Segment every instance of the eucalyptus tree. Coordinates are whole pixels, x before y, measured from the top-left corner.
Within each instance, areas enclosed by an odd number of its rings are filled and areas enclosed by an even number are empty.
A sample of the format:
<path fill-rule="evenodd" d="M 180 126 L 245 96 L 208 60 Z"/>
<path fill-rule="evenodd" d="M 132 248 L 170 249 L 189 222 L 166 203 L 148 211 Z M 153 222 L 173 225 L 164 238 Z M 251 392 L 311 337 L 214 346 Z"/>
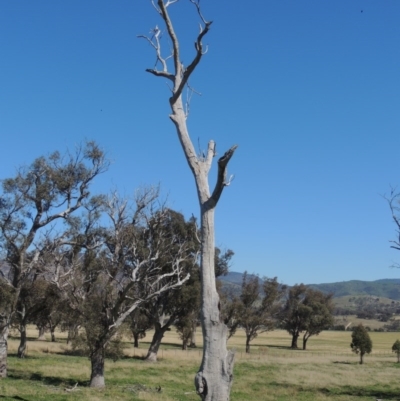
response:
<path fill-rule="evenodd" d="M 307 342 L 310 337 L 318 334 L 323 330 L 330 328 L 334 323 L 334 317 L 333 315 L 334 311 L 333 294 L 326 294 L 320 291 L 311 289 L 309 288 L 303 302 L 304 307 L 304 319 L 303 350 L 306 350 Z"/>
<path fill-rule="evenodd" d="M 12 318 L 19 319 L 22 331 L 25 305 L 21 293 L 25 283 L 30 280 L 35 271 L 38 262 L 47 251 L 46 238 L 54 233 L 60 226 L 55 222 L 66 220 L 79 209 L 89 196 L 89 188 L 94 179 L 108 168 L 109 164 L 102 149 L 94 142 L 89 142 L 78 147 L 75 152 L 67 152 L 63 154 L 55 152 L 46 157 L 39 157 L 31 164 L 18 170 L 15 177 L 2 180 L 0 196 L 0 259 L 8 266 L 8 273 L 0 275 L 0 280 L 12 289 L 12 299 L 6 311 L 3 311 L 0 327 L 0 377 L 7 377 L 7 341 L 10 323 Z"/>
<path fill-rule="evenodd" d="M 257 337 L 261 333 L 275 329 L 278 314 L 280 310 L 280 300 L 285 289 L 278 282 L 276 277 L 272 279 L 267 278 L 262 280 L 257 276 L 248 277 L 247 272 L 243 274 L 241 293 L 236 303 L 237 307 L 237 320 L 238 324 L 245 331 L 246 339 L 246 353 L 250 353 L 250 342 Z"/>
<path fill-rule="evenodd" d="M 219 158 L 216 183 L 214 188 L 211 192 L 208 177 L 213 159 L 216 155 L 216 145 L 213 139 L 209 141 L 207 151 L 197 153 L 190 137 L 187 125 L 188 111 L 188 103 L 184 103 L 182 95 L 186 88 L 190 91 L 188 82 L 207 50 L 203 45 L 203 40 L 209 31 L 212 23 L 204 18 L 200 6 L 200 0 L 190 0 L 198 14 L 200 22 L 200 31 L 195 40 L 195 54 L 191 61 L 183 65 L 179 39 L 169 13 L 169 8 L 177 4 L 178 0 L 157 0 L 152 3 L 162 20 L 166 28 L 166 34 L 161 36 L 161 30 L 156 26 L 152 31 L 152 37 L 140 35 L 151 44 L 156 54 L 156 66 L 146 70 L 155 76 L 168 80 L 171 84 L 171 94 L 169 101 L 171 111 L 170 118 L 175 126 L 178 137 L 186 159 L 195 181 L 200 208 L 201 258 L 201 320 L 203 335 L 203 356 L 200 368 L 195 378 L 196 391 L 203 401 L 229 400 L 233 376 L 234 353 L 227 350 L 226 338 L 228 330 L 221 317 L 219 306 L 220 302 L 217 290 L 214 269 L 215 234 L 214 225 L 214 219 L 215 209 L 224 188 L 230 184 L 231 180 L 227 178 L 227 166 L 237 147 L 233 146 Z M 171 51 L 164 54 L 161 44 L 162 36 L 167 37 L 171 45 Z"/>
<path fill-rule="evenodd" d="M 169 210 L 157 204 L 158 189 L 150 188 L 137 192 L 133 206 L 127 199 L 122 199 L 115 193 L 108 197 L 97 197 L 85 205 L 85 213 L 78 218 L 68 220 L 70 227 L 67 239 L 63 238 L 59 261 L 53 264 L 56 271 L 54 282 L 63 293 L 66 301 L 84 330 L 83 334 L 72 340 L 74 344 L 83 345 L 89 355 L 91 362 L 90 387 L 105 387 L 104 363 L 107 353 L 112 347 L 115 354 L 119 329 L 128 317 L 138 308 L 163 293 L 174 290 L 184 284 L 190 276 L 185 267 L 193 257 L 188 241 L 176 242 L 176 234 L 166 229 Z"/>
<path fill-rule="evenodd" d="M 351 334 L 352 340 L 350 346 L 353 352 L 360 355 L 360 364 L 363 364 L 365 354 L 370 354 L 372 350 L 372 341 L 370 337 L 366 328 L 361 324 L 360 324 L 353 328 L 352 335 Z"/>
<path fill-rule="evenodd" d="M 318 335 L 322 330 L 327 329 L 334 323 L 333 313 L 334 307 L 332 300 L 332 294 L 325 294 L 320 291 L 312 289 L 303 284 L 298 284 L 288 289 L 287 298 L 282 313 L 282 325 L 292 336 L 291 348 L 298 349 L 298 339 L 301 333 L 303 333 L 303 349 L 305 350 L 309 338 L 314 335 Z"/>
<path fill-rule="evenodd" d="M 197 240 L 197 227 L 193 218 L 186 222 L 183 214 L 168 209 L 166 218 L 162 227 L 158 226 L 170 235 L 174 237 L 174 242 L 172 245 L 168 244 L 168 249 L 160 251 L 162 255 L 159 262 L 163 267 L 163 272 L 171 271 L 170 260 L 167 255 L 174 252 L 184 244 L 191 253 L 192 257 L 182 264 L 182 268 L 190 275 L 189 279 L 179 290 L 164 292 L 152 298 L 142 306 L 142 310 L 146 315 L 154 327 L 154 334 L 146 358 L 147 361 L 156 362 L 158 351 L 165 333 L 170 330 L 171 326 L 179 319 L 189 315 L 197 305 L 198 295 L 198 266 L 196 262 L 199 249 L 199 244 Z M 171 278 L 167 277 L 159 285 L 164 285 Z M 165 254 L 168 258 L 163 258 Z"/>

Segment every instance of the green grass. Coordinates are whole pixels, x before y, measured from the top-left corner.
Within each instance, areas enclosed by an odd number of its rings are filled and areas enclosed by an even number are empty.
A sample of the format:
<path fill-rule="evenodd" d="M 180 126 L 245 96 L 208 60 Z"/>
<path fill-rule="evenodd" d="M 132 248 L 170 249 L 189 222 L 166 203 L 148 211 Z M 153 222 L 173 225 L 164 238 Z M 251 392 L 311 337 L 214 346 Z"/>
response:
<path fill-rule="evenodd" d="M 400 400 L 400 367 L 391 351 L 391 346 L 400 333 L 370 333 L 375 347 L 372 354 L 366 356 L 364 365 L 358 365 L 358 356 L 351 353 L 350 346 L 351 336 L 349 332 L 324 332 L 310 339 L 307 352 L 289 350 L 290 336 L 281 330 L 261 335 L 253 341 L 251 355 L 244 354 L 244 334 L 239 331 L 229 342 L 228 346 L 236 348 L 235 375 L 231 401 L 259 400 L 342 401 L 364 401 L 380 398 L 386 400 Z M 33 341 L 28 342 L 28 357 L 23 360 L 16 358 L 15 353 L 18 343 L 17 339 L 10 339 L 9 377 L 0 381 L 0 400 L 42 400 L 47 401 L 76 400 L 101 401 L 106 400 L 189 401 L 200 400 L 194 391 L 193 379 L 201 361 L 201 350 L 183 352 L 179 348 L 179 339 L 172 330 L 165 338 L 165 344 L 160 352 L 160 361 L 155 364 L 146 363 L 137 356 L 145 354 L 149 342 L 142 342 L 139 350 L 134 350 L 127 341 L 126 357 L 116 362 L 106 361 L 106 388 L 102 390 L 89 389 L 88 384 L 90 373 L 90 363 L 86 357 L 64 355 L 68 347 L 63 340 L 56 343 Z M 68 391 L 77 383 L 76 390 Z M 145 340 L 150 341 L 151 334 Z"/>

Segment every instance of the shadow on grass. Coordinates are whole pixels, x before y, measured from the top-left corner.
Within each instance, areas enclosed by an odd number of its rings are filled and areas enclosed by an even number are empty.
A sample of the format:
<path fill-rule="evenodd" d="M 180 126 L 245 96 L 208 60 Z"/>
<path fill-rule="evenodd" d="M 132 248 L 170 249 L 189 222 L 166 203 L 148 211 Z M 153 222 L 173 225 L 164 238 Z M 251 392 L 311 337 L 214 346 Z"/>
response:
<path fill-rule="evenodd" d="M 30 401 L 26 399 L 18 396 L 8 396 L 0 395 L 0 399 L 3 398 L 7 400 L 15 400 L 26 401 Z"/>
<path fill-rule="evenodd" d="M 294 351 L 298 351 L 301 349 L 293 349 L 289 346 L 273 345 L 267 345 L 267 346 L 260 344 L 259 346 L 260 348 L 264 348 L 269 349 L 267 348 L 280 349 Z M 255 346 L 253 345 L 257 346 L 257 344 L 252 345 Z"/>
<path fill-rule="evenodd" d="M 398 390 L 392 389 L 385 389 L 373 388 L 366 386 L 361 387 L 351 386 L 347 386 L 327 388 L 309 388 L 299 385 L 292 385 L 285 383 L 272 382 L 267 386 L 276 387 L 281 387 L 287 389 L 291 388 L 298 392 L 304 392 L 313 393 L 317 392 L 333 398 L 339 396 L 363 397 L 364 399 L 367 398 L 388 400 L 399 401 L 399 394 Z"/>
<path fill-rule="evenodd" d="M 30 355 L 29 354 L 24 356 L 23 358 L 19 358 L 17 353 L 8 353 L 7 357 L 12 358 L 24 360 L 25 359 L 32 359 L 30 360 L 36 359 L 40 359 L 40 356 Z"/>
<path fill-rule="evenodd" d="M 39 373 L 33 373 L 29 375 L 21 373 L 22 374 L 14 373 L 9 373 L 8 378 L 15 380 L 28 380 L 37 381 L 42 383 L 46 385 L 56 386 L 68 386 L 73 387 L 77 382 L 79 386 L 83 387 L 87 387 L 89 383 L 88 381 L 85 381 L 73 379 L 69 379 L 53 376 L 46 376 Z"/>

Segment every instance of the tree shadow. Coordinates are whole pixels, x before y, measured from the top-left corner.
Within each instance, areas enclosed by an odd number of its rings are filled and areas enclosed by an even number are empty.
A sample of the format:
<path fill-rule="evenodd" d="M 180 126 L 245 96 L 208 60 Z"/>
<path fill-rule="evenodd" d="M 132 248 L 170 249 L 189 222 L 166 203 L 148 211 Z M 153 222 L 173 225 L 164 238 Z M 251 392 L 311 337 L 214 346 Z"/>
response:
<path fill-rule="evenodd" d="M 23 374 L 24 373 L 19 374 L 15 373 L 9 373 L 8 378 L 15 380 L 28 380 L 37 381 L 42 383 L 46 385 L 49 385 L 57 387 L 62 386 L 69 386 L 71 387 L 77 384 L 82 387 L 88 386 L 88 381 L 79 380 L 70 378 L 63 378 L 55 376 L 47 376 L 40 373 L 33 373 L 29 375 Z"/>
<path fill-rule="evenodd" d="M 322 387 L 320 388 L 308 388 L 304 386 L 285 383 L 271 382 L 268 386 L 281 387 L 286 389 L 290 388 L 293 389 L 297 392 L 305 393 L 307 392 L 312 393 L 316 391 L 326 396 L 331 397 L 339 396 L 362 397 L 362 399 L 370 398 L 375 399 L 381 399 L 385 400 L 399 401 L 399 394 L 398 390 L 394 389 L 389 389 L 369 388 L 366 386 L 359 387 L 353 386 L 347 386 L 331 388 Z"/>
<path fill-rule="evenodd" d="M 279 349 L 288 350 L 297 351 L 301 349 L 293 349 L 289 346 L 273 345 L 264 345 L 260 344 L 260 346 L 258 347 L 267 349 L 270 348 Z"/>
<path fill-rule="evenodd" d="M 28 399 L 20 397 L 21 396 L 8 396 L 0 395 L 0 399 L 3 398 L 7 400 L 16 400 L 25 401 L 29 401 Z"/>

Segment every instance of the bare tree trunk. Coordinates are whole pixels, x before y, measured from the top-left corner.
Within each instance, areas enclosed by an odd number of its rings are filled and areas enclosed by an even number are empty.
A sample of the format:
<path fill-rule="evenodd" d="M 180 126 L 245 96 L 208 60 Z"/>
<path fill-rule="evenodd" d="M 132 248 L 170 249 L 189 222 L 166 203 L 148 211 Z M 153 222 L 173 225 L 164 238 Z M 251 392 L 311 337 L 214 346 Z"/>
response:
<path fill-rule="evenodd" d="M 397 362 L 400 363 L 400 352 L 397 352 Z"/>
<path fill-rule="evenodd" d="M 157 355 L 163 338 L 166 331 L 170 330 L 168 326 L 161 326 L 158 322 L 155 326 L 155 330 L 147 355 L 145 359 L 145 361 L 152 362 L 157 362 Z"/>
<path fill-rule="evenodd" d="M 21 322 L 19 330 L 20 332 L 20 343 L 19 345 L 17 354 L 18 358 L 25 358 L 27 339 L 26 328 L 26 324 L 25 322 Z"/>
<path fill-rule="evenodd" d="M 134 341 L 134 348 L 138 348 L 139 346 L 139 339 L 140 335 L 137 331 L 133 330 L 132 332 Z"/>
<path fill-rule="evenodd" d="M 39 326 L 38 329 L 39 330 L 39 334 L 37 340 L 40 341 L 46 341 L 45 332 L 45 327 L 43 326 Z"/>
<path fill-rule="evenodd" d="M 6 318 L 0 315 L 0 378 L 8 377 L 7 376 L 7 346 L 8 334 L 9 330 L 8 325 L 6 321 Z"/>
<path fill-rule="evenodd" d="M 56 342 L 55 331 L 55 327 L 56 326 L 50 325 L 51 341 L 52 342 Z"/>
<path fill-rule="evenodd" d="M 203 357 L 201 365 L 195 379 L 195 383 L 197 392 L 203 401 L 222 401 L 229 400 L 233 377 L 234 352 L 227 351 L 227 341 L 228 327 L 221 321 L 219 310 L 220 309 L 219 298 L 216 288 L 214 268 L 214 254 L 215 250 L 214 233 L 214 208 L 206 210 L 204 206 L 200 209 L 202 213 L 201 238 L 202 247 L 201 252 L 201 274 L 202 294 L 201 317 L 203 336 Z"/>
<path fill-rule="evenodd" d="M 303 337 L 303 350 L 306 350 L 307 342 L 309 338 L 309 336 L 306 336 L 306 333 Z"/>
<path fill-rule="evenodd" d="M 104 369 L 105 362 L 104 351 L 104 346 L 99 346 L 92 354 L 90 358 L 91 362 L 91 372 L 90 387 L 101 388 L 105 386 Z"/>
<path fill-rule="evenodd" d="M 78 334 L 80 326 L 81 325 L 71 324 L 68 327 L 68 331 L 67 342 L 68 345 L 71 340 L 75 339 Z"/>
<path fill-rule="evenodd" d="M 229 401 L 233 375 L 234 353 L 227 351 L 227 343 L 228 327 L 221 321 L 219 296 L 216 289 L 214 252 L 215 253 L 214 211 L 225 186 L 229 185 L 230 181 L 227 177 L 227 166 L 237 146 L 232 146 L 218 161 L 217 181 L 214 190 L 210 192 L 208 180 L 208 174 L 211 168 L 213 158 L 217 155 L 215 141 L 209 141 L 207 151 L 202 154 L 197 154 L 190 138 L 186 123 L 188 108 L 183 105 L 182 98 L 182 93 L 192 73 L 206 52 L 203 47 L 202 40 L 209 30 L 211 23 L 205 20 L 200 11 L 199 2 L 192 2 L 196 6 L 202 22 L 200 32 L 195 42 L 196 55 L 186 67 L 182 65 L 179 42 L 167 9 L 174 1 L 157 0 L 158 10 L 165 23 L 172 46 L 172 55 L 174 63 L 174 74 L 168 71 L 167 59 L 162 58 L 159 37 L 161 31 L 157 28 L 152 38 L 145 38 L 151 42 L 157 54 L 157 62 L 161 63 L 163 70 L 147 69 L 147 71 L 157 76 L 169 79 L 173 83 L 172 94 L 169 100 L 172 112 L 170 117 L 176 128 L 178 137 L 186 158 L 195 180 L 200 207 L 201 223 L 201 290 L 202 294 L 201 309 L 201 321 L 203 336 L 203 356 L 201 365 L 195 379 L 196 390 L 203 401 Z"/>
<path fill-rule="evenodd" d="M 360 362 L 358 363 L 363 364 L 364 353 L 362 352 L 360 352 Z"/>
<path fill-rule="evenodd" d="M 298 340 L 299 334 L 297 333 L 293 334 L 292 335 L 292 339 L 291 348 L 294 349 L 298 349 Z"/>
<path fill-rule="evenodd" d="M 189 347 L 192 348 L 196 348 L 196 334 L 197 324 L 197 320 L 194 320 L 192 324 L 192 327 L 190 341 Z"/>
<path fill-rule="evenodd" d="M 251 340 L 250 335 L 247 335 L 246 333 L 246 348 L 245 352 L 248 353 L 250 353 L 250 344 Z"/>

